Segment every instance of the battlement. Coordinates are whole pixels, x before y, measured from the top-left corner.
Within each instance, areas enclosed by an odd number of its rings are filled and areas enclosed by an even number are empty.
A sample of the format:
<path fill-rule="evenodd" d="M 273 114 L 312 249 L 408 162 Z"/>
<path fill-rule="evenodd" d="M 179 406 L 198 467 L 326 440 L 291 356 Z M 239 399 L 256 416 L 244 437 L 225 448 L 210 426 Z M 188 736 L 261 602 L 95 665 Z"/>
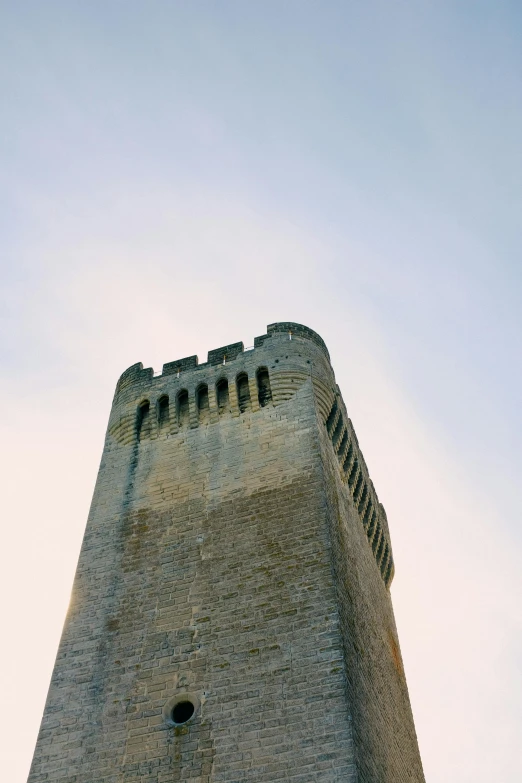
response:
<path fill-rule="evenodd" d="M 152 368 L 144 368 L 142 363 L 135 364 L 130 367 L 121 375 L 116 388 L 116 395 L 121 391 L 134 384 L 148 383 L 154 377 L 158 378 L 175 374 L 179 376 L 183 372 L 228 364 L 243 354 L 245 350 L 243 342 L 238 342 L 210 350 L 207 355 L 207 361 L 200 364 L 197 355 L 181 358 L 164 364 L 161 375 L 155 376 Z M 283 337 L 289 340 L 305 340 L 310 341 L 320 348 L 330 363 L 329 353 L 322 338 L 314 331 L 308 327 L 294 322 L 278 322 L 267 326 L 267 334 L 254 338 L 254 349 L 264 347 L 267 341 L 275 337 Z"/>
<path fill-rule="evenodd" d="M 254 342 L 254 348 L 262 345 L 267 339 L 276 334 L 288 334 L 290 338 L 294 337 L 306 339 L 310 340 L 320 347 L 324 352 L 330 362 L 329 352 L 322 338 L 314 331 L 308 327 L 294 322 L 278 322 L 267 326 L 267 334 L 256 338 Z"/>
<path fill-rule="evenodd" d="M 186 426 L 193 429 L 205 423 L 217 423 L 225 413 L 236 417 L 247 410 L 258 411 L 269 400 L 276 406 L 291 398 L 308 380 L 312 381 L 316 401 L 321 417 L 325 421 L 335 393 L 335 379 L 326 347 L 321 337 L 308 327 L 290 321 L 268 325 L 266 334 L 255 338 L 255 346 L 246 350 L 242 341 L 210 350 L 205 363 L 199 363 L 197 355 L 193 355 L 165 363 L 161 374 L 155 375 L 152 368 L 144 368 L 141 363 L 134 364 L 122 374 L 117 384 L 108 431 L 121 443 L 133 442 L 139 434 L 137 421 L 148 420 L 147 405 L 151 412 L 151 438 L 156 437 L 160 430 L 166 435 L 173 435 Z M 148 430 L 148 425 L 143 427 L 141 438 Z M 136 420 L 136 409 L 142 411 Z M 161 427 L 168 420 L 170 425 Z"/>

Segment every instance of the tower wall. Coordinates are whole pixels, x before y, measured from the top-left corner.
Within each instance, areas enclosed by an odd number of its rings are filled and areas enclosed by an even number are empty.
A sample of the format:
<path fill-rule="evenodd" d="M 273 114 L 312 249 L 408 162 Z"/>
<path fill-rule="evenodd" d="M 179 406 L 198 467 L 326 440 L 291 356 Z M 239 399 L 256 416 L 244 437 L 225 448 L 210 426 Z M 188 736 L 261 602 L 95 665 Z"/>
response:
<path fill-rule="evenodd" d="M 349 433 L 344 451 L 338 448 L 342 435 L 335 441 L 335 426 L 319 427 L 332 550 L 341 626 L 344 644 L 347 696 L 351 717 L 358 783 L 423 781 L 424 777 L 417 742 L 389 589 L 394 570 L 386 515 L 376 496 L 340 394 L 337 399 L 340 418 Z M 346 466 L 350 442 L 355 453 Z M 358 459 L 362 463 L 356 468 L 355 464 Z"/>
<path fill-rule="evenodd" d="M 335 383 L 326 347 L 320 337 L 300 324 L 273 324 L 249 352 L 239 343 L 212 351 L 203 365 L 194 356 L 164 365 L 161 377 L 135 364 L 118 381 L 96 487 L 67 616 L 29 779 L 30 783 L 120 783 L 124 781 L 295 781 L 346 781 L 392 783 L 423 780 L 389 596 L 393 565 L 387 525 Z M 172 725 L 171 709 L 178 700 L 190 700 L 197 709 L 187 724 Z"/>

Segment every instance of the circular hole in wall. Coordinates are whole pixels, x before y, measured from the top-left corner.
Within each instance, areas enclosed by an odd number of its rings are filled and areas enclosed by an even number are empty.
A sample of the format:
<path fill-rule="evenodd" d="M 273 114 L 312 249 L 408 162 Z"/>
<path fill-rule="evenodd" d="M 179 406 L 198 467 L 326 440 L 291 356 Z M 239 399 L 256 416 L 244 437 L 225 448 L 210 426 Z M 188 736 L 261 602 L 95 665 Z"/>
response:
<path fill-rule="evenodd" d="M 172 720 L 175 724 L 182 724 L 187 722 L 193 715 L 195 711 L 195 706 L 191 701 L 186 700 L 180 701 L 173 707 L 171 714 Z"/>
<path fill-rule="evenodd" d="M 198 697 L 195 693 L 183 692 L 175 695 L 168 699 L 163 708 L 163 718 L 166 724 L 170 726 L 179 726 L 184 724 L 191 720 L 196 714 L 200 706 L 200 701 Z"/>

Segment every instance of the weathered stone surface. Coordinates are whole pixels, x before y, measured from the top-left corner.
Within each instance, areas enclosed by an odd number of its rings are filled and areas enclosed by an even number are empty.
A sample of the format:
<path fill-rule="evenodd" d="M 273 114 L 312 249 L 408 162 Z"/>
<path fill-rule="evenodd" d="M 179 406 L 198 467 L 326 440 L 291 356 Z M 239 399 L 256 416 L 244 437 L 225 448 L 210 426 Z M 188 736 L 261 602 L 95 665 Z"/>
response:
<path fill-rule="evenodd" d="M 30 783 L 121 783 L 125 781 L 216 783 L 258 781 L 398 783 L 423 779 L 388 587 L 394 574 L 388 527 L 337 387 L 324 343 L 312 330 L 293 323 L 272 324 L 253 350 L 244 352 L 241 344 L 209 352 L 209 362 L 199 366 L 196 357 L 166 364 L 159 378 L 138 364 L 126 371 L 118 381 L 101 464 L 67 617 L 29 779 Z M 183 725 L 172 725 L 173 706 L 187 700 L 194 704 L 195 714 Z"/>

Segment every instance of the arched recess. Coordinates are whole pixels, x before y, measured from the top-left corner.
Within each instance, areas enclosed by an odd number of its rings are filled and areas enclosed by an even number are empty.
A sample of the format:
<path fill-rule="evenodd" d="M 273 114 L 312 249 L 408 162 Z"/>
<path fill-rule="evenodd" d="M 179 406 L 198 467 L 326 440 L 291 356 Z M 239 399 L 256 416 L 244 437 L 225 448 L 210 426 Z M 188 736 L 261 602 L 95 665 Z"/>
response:
<path fill-rule="evenodd" d="M 159 398 L 157 405 L 157 409 L 158 425 L 160 433 L 163 431 L 168 431 L 169 427 L 170 420 L 169 399 L 168 395 L 164 395 Z"/>
<path fill-rule="evenodd" d="M 256 374 L 259 404 L 262 407 L 266 406 L 272 399 L 272 395 L 269 375 L 267 367 L 262 367 L 258 369 Z"/>
<path fill-rule="evenodd" d="M 196 391 L 196 401 L 199 423 L 202 424 L 209 422 L 209 415 L 210 411 L 209 406 L 208 386 L 205 384 L 201 384 Z"/>
<path fill-rule="evenodd" d="M 240 413 L 244 413 L 246 411 L 251 409 L 251 403 L 248 377 L 246 373 L 240 373 L 237 377 L 236 381 L 237 389 L 238 402 Z"/>
<path fill-rule="evenodd" d="M 138 407 L 137 414 L 137 421 L 136 426 L 138 443 L 150 437 L 150 404 L 148 400 L 144 400 Z"/>
<path fill-rule="evenodd" d="M 377 520 L 376 526 L 376 530 L 371 543 L 372 549 L 375 556 L 376 551 L 381 539 L 382 535 L 382 529 L 379 521 Z"/>
<path fill-rule="evenodd" d="M 229 391 L 228 380 L 225 378 L 221 378 L 216 385 L 216 395 L 218 410 L 220 415 L 221 415 L 229 411 L 230 408 L 229 403 Z"/>
<path fill-rule="evenodd" d="M 179 428 L 185 427 L 189 425 L 189 399 L 188 392 L 185 388 L 178 393 L 176 401 L 176 410 Z"/>

